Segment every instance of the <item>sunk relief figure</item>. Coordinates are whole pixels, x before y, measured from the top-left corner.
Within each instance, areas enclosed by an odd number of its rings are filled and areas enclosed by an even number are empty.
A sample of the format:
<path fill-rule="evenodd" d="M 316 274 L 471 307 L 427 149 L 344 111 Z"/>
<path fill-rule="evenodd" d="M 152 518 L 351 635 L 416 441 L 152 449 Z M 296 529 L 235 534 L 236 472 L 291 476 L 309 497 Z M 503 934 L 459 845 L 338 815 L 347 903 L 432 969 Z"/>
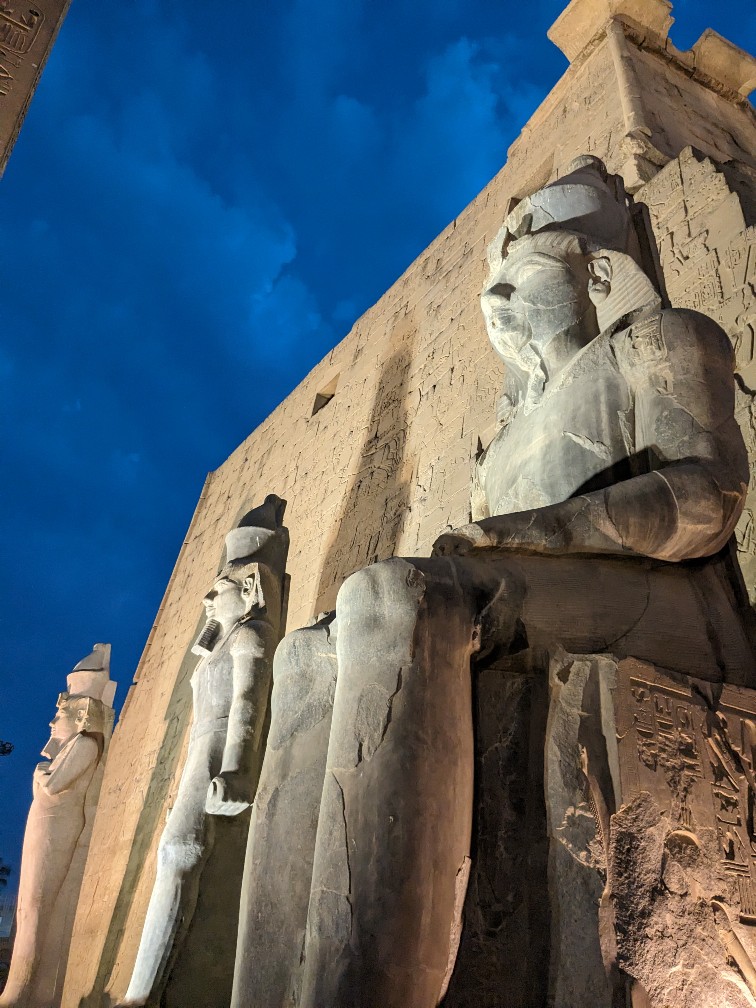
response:
<path fill-rule="evenodd" d="M 67 679 L 67 691 L 59 695 L 56 715 L 50 724 L 51 736 L 42 753 L 46 760 L 38 764 L 33 774 L 33 798 L 25 830 L 20 877 L 15 940 L 9 975 L 0 1003 L 5 1008 L 49 1008 L 60 1003 L 58 984 L 63 976 L 88 836 L 100 782 L 96 776 L 114 721 L 113 701 L 116 685 L 109 678 L 110 644 L 95 644 L 92 653 L 77 664 Z"/>
<path fill-rule="evenodd" d="M 488 336 L 506 367 L 500 430 L 476 468 L 471 524 L 440 535 L 431 558 L 392 558 L 349 576 L 340 590 L 335 615 L 287 636 L 276 651 L 269 740 L 249 835 L 232 1008 L 424 1008 L 457 1003 L 449 986 L 459 943 L 473 828 L 475 746 L 471 671 L 528 649 L 545 661 L 563 654 L 635 659 L 708 684 L 753 684 L 753 657 L 728 578 L 726 548 L 743 506 L 749 472 L 743 440 L 734 417 L 733 351 L 725 334 L 712 320 L 694 311 L 667 309 L 643 268 L 622 183 L 595 157 L 573 161 L 566 175 L 516 204 L 489 250 L 490 276 L 481 298 Z M 540 941 L 547 947 L 546 973 L 598 971 L 594 989 L 547 978 L 554 1006 L 623 1004 L 625 984 L 635 984 L 636 1004 L 665 1005 L 649 972 L 653 948 L 617 949 L 610 894 L 583 951 L 566 957 L 571 907 L 558 901 L 571 895 L 556 877 Z M 712 908 L 705 919 L 713 948 L 709 978 L 674 1002 L 692 1008 L 706 985 L 733 1006 L 751 1004 L 719 941 Z M 573 778 L 605 784 L 607 767 L 583 762 L 576 727 Z M 613 796 L 603 793 L 594 831 L 614 813 Z M 595 915 L 602 887 L 583 904 Z M 569 681 L 570 666 L 564 663 L 554 690 Z M 520 991 L 523 1006 L 541 1002 Z M 506 949 L 498 968 L 507 972 Z"/>
<path fill-rule="evenodd" d="M 261 506 L 247 513 L 226 538 L 225 564 L 203 602 L 208 622 L 191 650 L 201 657 L 192 675 L 193 717 L 188 753 L 176 796 L 158 845 L 156 877 L 128 990 L 121 1004 L 130 1006 L 157 1003 L 188 928 L 197 902 L 202 872 L 213 846 L 215 816 L 236 816 L 249 807 L 255 795 L 258 760 L 268 702 L 273 654 L 282 632 L 283 587 L 289 535 L 282 522 L 286 502 L 270 494 Z"/>

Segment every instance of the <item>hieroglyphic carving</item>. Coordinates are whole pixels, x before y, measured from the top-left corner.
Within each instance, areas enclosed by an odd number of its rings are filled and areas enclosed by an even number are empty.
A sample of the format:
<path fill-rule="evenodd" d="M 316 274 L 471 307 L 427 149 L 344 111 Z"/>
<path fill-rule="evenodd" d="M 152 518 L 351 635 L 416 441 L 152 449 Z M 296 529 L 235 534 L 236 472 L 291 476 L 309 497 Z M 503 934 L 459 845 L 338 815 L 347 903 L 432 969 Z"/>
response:
<path fill-rule="evenodd" d="M 607 851 L 607 888 L 616 938 L 616 963 L 633 981 L 633 1004 L 667 1005 L 693 1006 L 748 1005 L 756 1004 L 756 889 L 756 834 L 754 830 L 754 743 L 756 739 L 756 697 L 753 691 L 731 686 L 717 687 L 632 659 L 618 662 L 613 702 L 616 732 L 606 736 L 619 807 L 612 816 Z M 674 921 L 675 942 L 665 941 L 670 921 Z"/>
<path fill-rule="evenodd" d="M 750 691 L 725 685 L 718 703 L 706 700 L 693 682 L 685 682 L 639 662 L 620 662 L 618 678 L 618 748 L 622 798 L 625 805 L 646 791 L 669 817 L 668 830 L 683 830 L 698 840 L 709 834 L 715 839 L 722 892 L 742 923 L 756 924 L 756 776 L 756 696 Z"/>
<path fill-rule="evenodd" d="M 753 276 L 756 266 L 749 263 L 749 254 L 756 232 L 746 219 L 739 199 L 713 161 L 707 158 L 700 160 L 688 147 L 678 159 L 667 166 L 637 194 L 637 200 L 646 204 L 649 210 L 670 300 L 675 306 L 693 308 L 710 314 L 722 325 L 736 344 L 740 341 L 743 312 L 753 306 Z M 737 362 L 739 371 L 748 366 L 753 358 L 740 353 Z"/>
<path fill-rule="evenodd" d="M 2 174 L 45 63 L 70 4 L 70 0 L 36 0 L 33 4 L 11 0 L 0 0 L 0 174 Z"/>
<path fill-rule="evenodd" d="M 712 316 L 728 334 L 735 350 L 738 385 L 736 413 L 747 445 L 751 469 L 751 489 L 736 533 L 741 565 L 752 602 L 756 599 L 756 541 L 754 518 L 756 509 L 756 409 L 753 398 L 756 391 L 756 219 L 753 201 L 756 190 L 756 173 L 746 165 L 731 163 L 722 167 L 687 148 L 638 193 L 635 199 L 648 207 L 670 302 L 677 307 L 689 307 Z"/>
<path fill-rule="evenodd" d="M 31 7 L 20 7 L 12 10 L 7 2 L 0 8 L 0 43 L 7 52 L 20 55 L 28 53 L 35 41 L 44 23 L 44 15 L 38 9 Z M 8 93 L 1 86 L 1 93 Z"/>

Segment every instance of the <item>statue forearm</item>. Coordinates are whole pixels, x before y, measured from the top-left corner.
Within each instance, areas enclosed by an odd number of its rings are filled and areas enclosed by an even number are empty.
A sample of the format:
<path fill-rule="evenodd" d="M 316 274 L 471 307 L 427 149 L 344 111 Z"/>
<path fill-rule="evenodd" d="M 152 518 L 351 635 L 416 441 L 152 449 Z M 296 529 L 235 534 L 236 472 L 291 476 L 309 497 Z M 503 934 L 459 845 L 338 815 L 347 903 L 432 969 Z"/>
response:
<path fill-rule="evenodd" d="M 521 549 L 533 552 L 561 554 L 577 553 L 642 555 L 669 561 L 679 561 L 713 554 L 722 547 L 732 533 L 742 508 L 746 487 L 725 470 L 711 463 L 692 461 L 674 464 L 594 492 L 553 505 L 514 514 L 494 516 L 440 537 L 433 550 L 438 554 Z"/>
<path fill-rule="evenodd" d="M 229 715 L 226 739 L 220 773 L 210 784 L 205 810 L 212 815 L 237 815 L 249 806 L 253 800 L 256 783 L 253 774 L 255 755 L 261 744 L 272 670 L 272 659 L 276 641 L 273 628 L 265 622 L 258 621 L 245 625 L 244 646 L 233 653 L 233 696 Z"/>
<path fill-rule="evenodd" d="M 689 461 L 670 465 L 661 470 L 615 485 L 604 492 L 606 513 L 615 531 L 617 541 L 631 552 L 673 562 L 711 555 L 723 547 L 732 534 L 742 511 L 747 487 L 728 471 L 711 464 Z M 652 480 L 658 484 L 656 488 L 651 487 Z"/>
<path fill-rule="evenodd" d="M 267 642 L 271 634 L 267 624 L 259 624 L 258 634 L 259 648 L 234 656 L 234 688 L 222 765 L 222 772 L 243 772 L 249 769 L 253 754 L 258 747 L 263 726 L 271 674 L 273 647 Z"/>
<path fill-rule="evenodd" d="M 234 698 L 228 722 L 228 728 L 221 769 L 221 773 L 245 773 L 249 769 L 254 751 L 259 747 L 265 712 L 265 698 L 259 684 L 266 676 L 267 667 L 270 662 L 255 663 L 257 689 L 254 684 L 240 696 Z"/>

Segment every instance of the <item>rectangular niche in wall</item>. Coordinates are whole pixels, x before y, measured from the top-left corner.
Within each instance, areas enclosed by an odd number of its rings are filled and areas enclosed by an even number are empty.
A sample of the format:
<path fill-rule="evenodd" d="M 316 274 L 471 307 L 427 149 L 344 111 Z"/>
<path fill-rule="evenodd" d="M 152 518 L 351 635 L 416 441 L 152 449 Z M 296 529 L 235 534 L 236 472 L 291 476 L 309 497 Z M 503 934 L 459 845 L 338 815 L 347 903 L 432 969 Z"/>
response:
<path fill-rule="evenodd" d="M 334 397 L 336 392 L 339 375 L 337 374 L 323 389 L 316 394 L 311 414 L 313 416 L 326 406 Z"/>

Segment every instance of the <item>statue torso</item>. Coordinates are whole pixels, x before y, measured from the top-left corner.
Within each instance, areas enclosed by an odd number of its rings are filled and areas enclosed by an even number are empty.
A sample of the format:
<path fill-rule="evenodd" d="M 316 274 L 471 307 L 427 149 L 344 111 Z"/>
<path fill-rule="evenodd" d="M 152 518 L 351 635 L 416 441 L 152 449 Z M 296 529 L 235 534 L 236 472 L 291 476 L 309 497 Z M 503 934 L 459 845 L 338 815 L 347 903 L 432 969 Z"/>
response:
<path fill-rule="evenodd" d="M 210 655 L 200 661 L 196 667 L 192 676 L 192 681 L 195 735 L 199 726 L 224 728 L 230 710 L 233 693 L 233 665 L 232 644 L 240 629 L 237 625 L 228 636 L 217 645 Z"/>
<path fill-rule="evenodd" d="M 631 385 L 617 362 L 611 337 L 603 334 L 582 350 L 546 388 L 537 404 L 522 408 L 512 422 L 495 437 L 479 466 L 478 476 L 484 490 L 490 514 L 506 514 L 557 503 L 580 493 L 600 489 L 649 468 L 649 462 L 636 430 L 634 397 Z"/>

